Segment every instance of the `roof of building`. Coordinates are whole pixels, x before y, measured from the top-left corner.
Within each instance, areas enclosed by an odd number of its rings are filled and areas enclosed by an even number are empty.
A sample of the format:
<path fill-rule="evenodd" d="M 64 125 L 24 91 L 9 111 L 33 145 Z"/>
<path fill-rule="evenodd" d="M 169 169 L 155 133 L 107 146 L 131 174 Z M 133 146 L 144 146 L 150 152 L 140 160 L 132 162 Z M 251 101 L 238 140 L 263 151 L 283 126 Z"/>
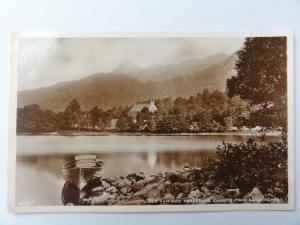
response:
<path fill-rule="evenodd" d="M 130 109 L 129 113 L 136 112 L 141 112 L 145 107 L 148 108 L 149 107 L 149 103 L 140 103 L 135 105 Z"/>

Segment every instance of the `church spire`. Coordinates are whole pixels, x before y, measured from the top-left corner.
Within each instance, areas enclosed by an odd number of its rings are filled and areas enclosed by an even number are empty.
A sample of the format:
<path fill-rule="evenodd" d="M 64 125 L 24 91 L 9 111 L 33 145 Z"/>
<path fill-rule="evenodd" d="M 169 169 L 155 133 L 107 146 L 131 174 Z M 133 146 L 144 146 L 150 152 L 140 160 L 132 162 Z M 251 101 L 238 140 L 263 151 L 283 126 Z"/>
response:
<path fill-rule="evenodd" d="M 157 107 L 155 106 L 154 97 L 152 97 L 148 108 L 149 112 L 152 113 L 156 111 L 157 111 Z"/>

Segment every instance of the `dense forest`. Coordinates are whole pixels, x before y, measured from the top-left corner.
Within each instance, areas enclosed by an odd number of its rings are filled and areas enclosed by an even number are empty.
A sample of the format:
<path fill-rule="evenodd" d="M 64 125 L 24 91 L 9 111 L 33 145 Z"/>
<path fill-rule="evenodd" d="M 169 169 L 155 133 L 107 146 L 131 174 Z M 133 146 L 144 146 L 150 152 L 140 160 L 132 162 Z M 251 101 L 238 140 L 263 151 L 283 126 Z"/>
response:
<path fill-rule="evenodd" d="M 95 105 L 91 110 L 85 110 L 77 99 L 73 99 L 60 113 L 41 108 L 38 104 L 32 104 L 17 109 L 17 133 L 27 133 L 52 132 L 69 130 L 94 131 L 139 132 L 168 133 L 191 132 L 214 132 L 235 131 L 244 127 L 251 128 L 259 126 L 265 129 L 287 129 L 286 66 L 286 38 L 282 37 L 272 38 L 247 38 L 242 49 L 236 53 L 238 57 L 235 63 L 237 74 L 227 80 L 227 88 L 225 92 L 205 90 L 195 96 L 155 99 L 156 112 L 149 112 L 147 107 L 141 109 L 134 118 L 130 113 L 132 106 L 115 106 L 106 110 Z"/>
<path fill-rule="evenodd" d="M 96 106 L 88 111 L 82 109 L 77 99 L 74 99 L 68 104 L 63 112 L 56 113 L 50 110 L 43 110 L 36 104 L 29 105 L 22 108 L 18 108 L 17 125 L 18 132 L 47 132 L 65 130 L 79 130 L 100 131 L 111 130 L 131 132 L 158 132 L 162 133 L 175 132 L 193 132 L 224 131 L 229 130 L 236 126 L 239 127 L 243 125 L 243 121 L 248 119 L 249 111 L 249 105 L 238 97 L 229 98 L 227 95 L 219 91 L 209 92 L 207 89 L 197 95 L 186 98 L 179 97 L 175 99 L 169 98 L 155 100 L 157 111 L 151 113 L 146 106 L 141 111 L 137 113 L 136 117 L 132 117 L 129 112 L 132 107 L 114 107 L 108 110 L 104 110 Z M 112 124 L 114 120 L 116 124 Z"/>

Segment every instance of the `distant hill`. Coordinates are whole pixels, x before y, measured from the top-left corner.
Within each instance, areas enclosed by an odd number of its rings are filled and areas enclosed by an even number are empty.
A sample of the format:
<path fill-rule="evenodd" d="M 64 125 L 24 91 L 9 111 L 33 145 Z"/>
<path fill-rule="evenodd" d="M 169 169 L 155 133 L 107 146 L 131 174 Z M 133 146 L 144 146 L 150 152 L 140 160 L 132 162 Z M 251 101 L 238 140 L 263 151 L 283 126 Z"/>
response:
<path fill-rule="evenodd" d="M 213 90 L 217 89 L 222 91 L 225 90 L 226 80 L 234 74 L 234 66 L 235 56 L 231 55 L 219 54 L 207 57 L 199 60 L 195 59 L 182 62 L 177 64 L 163 65 L 154 65 L 147 68 L 141 68 L 130 62 L 125 62 L 118 66 L 115 70 L 110 73 L 100 73 L 94 74 L 82 79 L 73 81 L 61 82 L 51 86 L 31 90 L 21 91 L 18 94 L 18 107 L 22 107 L 26 105 L 35 103 L 46 109 L 50 109 L 56 111 L 62 111 L 65 107 L 73 98 L 77 98 L 83 108 L 89 109 L 96 105 L 105 109 L 121 105 L 131 105 L 139 101 L 149 100 L 152 97 L 158 98 L 184 96 L 189 96 L 194 95 L 206 88 Z"/>
<path fill-rule="evenodd" d="M 165 65 L 165 64 L 152 65 L 146 68 L 142 68 L 133 63 L 129 61 L 126 61 L 122 63 L 112 71 L 114 72 L 112 73 L 125 74 L 138 79 L 142 81 L 160 81 L 165 80 L 176 77 L 194 75 L 198 74 L 204 70 L 223 62 L 225 60 L 231 56 L 221 53 L 214 55 L 208 56 L 202 59 L 192 59 L 181 62 L 177 64 L 169 64 Z"/>

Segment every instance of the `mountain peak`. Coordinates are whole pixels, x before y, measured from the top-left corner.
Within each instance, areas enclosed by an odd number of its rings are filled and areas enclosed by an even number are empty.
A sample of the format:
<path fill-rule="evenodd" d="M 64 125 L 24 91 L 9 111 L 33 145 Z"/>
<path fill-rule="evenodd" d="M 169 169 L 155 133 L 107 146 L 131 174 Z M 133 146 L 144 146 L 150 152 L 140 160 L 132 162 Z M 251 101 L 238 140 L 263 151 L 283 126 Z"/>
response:
<path fill-rule="evenodd" d="M 120 64 L 112 71 L 113 73 L 130 74 L 134 73 L 134 74 L 140 71 L 141 69 L 140 67 L 131 61 L 127 60 L 125 61 L 124 61 Z"/>

